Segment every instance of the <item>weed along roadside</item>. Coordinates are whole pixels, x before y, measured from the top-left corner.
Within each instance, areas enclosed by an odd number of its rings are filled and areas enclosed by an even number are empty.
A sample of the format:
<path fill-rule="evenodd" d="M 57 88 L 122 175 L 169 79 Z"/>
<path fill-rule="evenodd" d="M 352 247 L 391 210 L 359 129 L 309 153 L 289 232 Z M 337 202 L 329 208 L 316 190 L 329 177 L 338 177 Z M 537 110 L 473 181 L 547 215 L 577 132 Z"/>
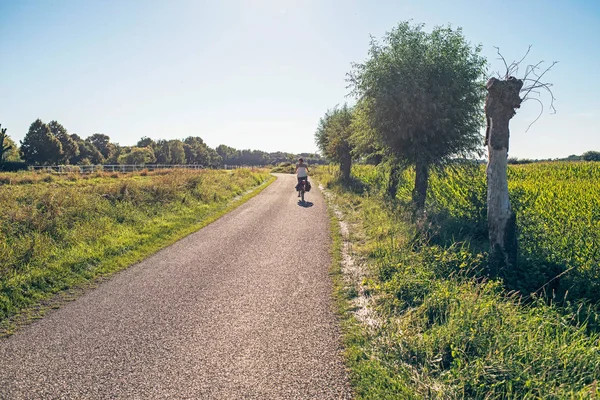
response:
<path fill-rule="evenodd" d="M 525 296 L 508 290 L 502 280 L 484 278 L 485 257 L 477 244 L 477 227 L 467 220 L 463 227 L 471 226 L 471 242 L 467 239 L 448 241 L 436 224 L 444 220 L 456 233 L 460 221 L 439 213 L 444 196 L 457 176 L 433 177 L 432 189 L 435 205 L 429 205 L 429 221 L 413 220 L 410 213 L 404 212 L 403 193 L 410 200 L 410 179 L 401 180 L 398 200 L 393 206 L 385 198 L 385 170 L 364 166 L 354 166 L 351 179 L 344 184 L 338 179 L 336 170 L 330 167 L 318 168 L 312 175 L 325 189 L 331 220 L 333 263 L 332 268 L 338 309 L 343 327 L 346 362 L 351 372 L 352 384 L 358 399 L 439 398 L 594 398 L 599 395 L 598 382 L 600 375 L 600 340 L 593 310 L 575 299 L 570 302 L 550 301 L 542 296 Z M 543 165 L 527 169 L 515 168 L 511 188 L 526 187 L 527 173 L 535 179 Z M 469 198 L 470 193 L 453 193 L 457 204 Z M 578 290 L 579 299 L 585 299 L 586 290 Z M 470 209 L 466 201 L 462 211 Z"/>
<path fill-rule="evenodd" d="M 85 176 L 73 174 L 59 176 L 45 173 L 46 178 L 39 180 L 36 173 L 21 173 L 0 184 L 0 205 L 3 211 L 0 216 L 0 336 L 9 335 L 20 326 L 43 315 L 46 311 L 72 299 L 117 271 L 122 270 L 212 222 L 256 195 L 276 179 L 265 170 L 238 169 L 233 171 L 208 170 L 164 171 L 124 174 L 98 173 Z"/>

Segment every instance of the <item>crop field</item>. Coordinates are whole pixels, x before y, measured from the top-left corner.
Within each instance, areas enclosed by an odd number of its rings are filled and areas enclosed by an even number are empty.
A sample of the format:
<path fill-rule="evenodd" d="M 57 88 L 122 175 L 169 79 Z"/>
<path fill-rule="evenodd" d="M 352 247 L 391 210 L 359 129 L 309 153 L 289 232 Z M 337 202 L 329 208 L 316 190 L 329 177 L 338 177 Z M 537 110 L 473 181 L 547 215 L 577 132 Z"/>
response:
<path fill-rule="evenodd" d="M 208 170 L 179 170 L 150 172 L 144 171 L 130 174 L 108 173 L 58 175 L 54 174 L 26 172 L 0 174 L 0 321 L 59 292 L 121 269 L 196 230 L 228 210 L 234 199 L 242 201 L 247 192 L 266 182 L 270 177 L 266 170 L 239 169 L 234 171 Z"/>
<path fill-rule="evenodd" d="M 366 275 L 355 282 L 347 277 L 337 286 L 341 307 L 350 313 L 344 322 L 346 352 L 358 398 L 393 398 L 402 392 L 406 398 L 592 398 L 599 395 L 600 349 L 598 309 L 600 304 L 600 208 L 600 164 L 567 162 L 510 166 L 509 171 L 509 190 L 518 225 L 519 267 L 513 274 L 491 279 L 486 270 L 487 246 L 485 166 L 477 165 L 455 167 L 431 175 L 425 217 L 415 219 L 409 209 L 414 176 L 410 170 L 405 172 L 396 201 L 391 202 L 384 197 L 387 174 L 385 167 L 354 166 L 350 182 L 340 182 L 333 167 L 319 168 L 317 179 L 333 193 L 333 202 L 350 227 L 349 242 L 354 262 L 365 267 Z M 366 324 L 363 312 L 355 313 L 366 302 L 371 310 Z"/>
<path fill-rule="evenodd" d="M 551 283 L 543 288 L 555 289 L 555 295 L 569 299 L 588 299 L 597 303 L 600 299 L 600 168 L 599 163 L 566 162 L 562 163 L 544 163 L 509 166 L 509 189 L 512 205 L 517 217 L 520 253 L 519 261 L 522 268 L 523 276 L 507 278 L 513 288 L 526 292 L 534 291 L 553 279 Z M 462 166 L 432 175 L 428 196 L 427 209 L 433 224 L 430 236 L 440 244 L 466 240 L 482 251 L 487 251 L 487 224 L 485 166 Z M 373 167 L 364 166 L 353 169 L 354 177 L 372 187 L 383 187 L 386 177 L 384 172 Z M 398 195 L 399 200 L 405 204 L 409 203 L 414 178 L 410 171 L 406 171 Z"/>

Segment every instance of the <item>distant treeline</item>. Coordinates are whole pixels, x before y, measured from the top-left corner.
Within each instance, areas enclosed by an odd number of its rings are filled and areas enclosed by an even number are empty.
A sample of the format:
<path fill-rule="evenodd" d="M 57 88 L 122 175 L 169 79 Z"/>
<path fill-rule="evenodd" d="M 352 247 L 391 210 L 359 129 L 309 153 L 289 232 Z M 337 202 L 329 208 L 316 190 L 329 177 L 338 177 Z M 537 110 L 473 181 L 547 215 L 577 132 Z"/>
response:
<path fill-rule="evenodd" d="M 543 159 L 530 159 L 508 158 L 508 164 L 526 164 L 540 162 L 565 161 L 600 161 L 600 151 L 588 151 L 580 155 L 571 155 L 565 158 Z"/>
<path fill-rule="evenodd" d="M 37 118 L 31 125 L 19 147 L 6 133 L 6 128 L 0 132 L 0 164 L 4 163 L 5 167 L 12 163 L 15 168 L 31 165 L 74 165 L 127 164 L 192 164 L 212 168 L 217 168 L 227 165 L 244 165 L 253 166 L 274 165 L 287 162 L 292 162 L 301 156 L 310 164 L 323 164 L 327 161 L 318 154 L 305 153 L 297 154 L 281 152 L 270 153 L 258 150 L 240 150 L 222 144 L 213 149 L 206 144 L 200 136 L 190 136 L 182 140 L 177 139 L 167 140 L 161 139 L 155 140 L 148 137 L 142 137 L 135 146 L 122 146 L 111 141 L 109 135 L 96 133 L 84 139 L 77 134 L 69 134 L 66 128 L 57 121 L 44 122 Z"/>

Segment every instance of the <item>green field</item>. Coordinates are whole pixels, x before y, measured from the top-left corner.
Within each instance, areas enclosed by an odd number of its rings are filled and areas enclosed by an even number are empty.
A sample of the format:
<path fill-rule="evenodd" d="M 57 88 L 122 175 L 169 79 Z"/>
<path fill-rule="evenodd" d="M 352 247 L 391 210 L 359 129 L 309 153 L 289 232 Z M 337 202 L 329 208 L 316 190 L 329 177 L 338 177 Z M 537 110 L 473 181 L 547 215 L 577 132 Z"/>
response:
<path fill-rule="evenodd" d="M 485 170 L 483 166 L 457 167 L 432 176 L 425 217 L 415 218 L 410 209 L 412 173 L 407 170 L 395 202 L 384 198 L 387 171 L 384 167 L 358 166 L 353 168 L 351 182 L 342 183 L 335 176 L 336 170 L 330 167 L 319 169 L 317 178 L 335 195 L 330 204 L 341 211 L 350 227 L 348 241 L 355 263 L 365 266 L 365 275 L 358 279 L 338 279 L 337 289 L 343 311 L 346 349 L 354 385 L 360 398 L 505 398 L 584 399 L 600 395 L 597 381 L 600 376 L 600 347 L 598 314 L 600 274 L 598 248 L 600 213 L 598 206 L 600 165 L 592 163 L 549 163 L 510 167 L 509 188 L 518 223 L 520 252 L 518 270 L 502 278 L 488 279 L 486 270 L 487 244 L 485 196 Z M 359 310 L 365 300 L 371 313 L 367 324 Z"/>
<path fill-rule="evenodd" d="M 126 174 L 108 173 L 59 175 L 30 173 L 0 173 L 0 286 L 0 322 L 29 307 L 34 306 L 60 292 L 79 286 L 100 276 L 106 276 L 135 262 L 207 224 L 251 196 L 247 192 L 268 181 L 270 177 L 266 170 L 239 169 L 232 171 L 194 171 L 180 170 Z"/>

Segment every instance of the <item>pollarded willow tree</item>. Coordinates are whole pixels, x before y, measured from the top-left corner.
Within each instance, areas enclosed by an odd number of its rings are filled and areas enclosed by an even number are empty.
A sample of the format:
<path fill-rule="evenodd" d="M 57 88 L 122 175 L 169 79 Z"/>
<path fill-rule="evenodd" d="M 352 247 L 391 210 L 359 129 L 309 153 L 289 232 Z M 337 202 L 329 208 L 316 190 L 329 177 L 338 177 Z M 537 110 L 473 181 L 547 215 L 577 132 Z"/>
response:
<path fill-rule="evenodd" d="M 485 95 L 485 74 L 486 60 L 480 55 L 481 46 L 472 46 L 464 37 L 461 28 L 437 27 L 430 33 L 425 32 L 422 24 L 412 25 L 408 22 L 403 22 L 384 36 L 382 45 L 372 38 L 368 59 L 362 64 L 354 64 L 348 78 L 352 94 L 356 96 L 373 136 L 372 141 L 380 144 L 393 167 L 391 177 L 397 176 L 397 169 L 413 164 L 416 172 L 413 200 L 419 210 L 425 205 L 429 173 L 432 167 L 442 166 L 456 157 L 467 157 L 481 150 L 480 130 L 484 122 L 482 107 Z"/>
<path fill-rule="evenodd" d="M 557 62 L 552 64 L 542 72 L 539 67 L 543 62 L 527 66 L 523 79 L 518 79 L 511 75 L 518 73 L 519 66 L 529 53 L 529 49 L 520 62 L 514 62 L 508 65 L 503 57 L 498 53 L 503 61 L 506 68 L 504 75 L 500 79 L 493 77 L 488 80 L 486 87 L 488 92 L 485 103 L 485 110 L 487 125 L 485 143 L 488 147 L 487 184 L 487 195 L 488 229 L 490 245 L 489 267 L 492 274 L 504 274 L 516 267 L 518 250 L 516 226 L 516 216 L 511 208 L 508 189 L 507 166 L 509 143 L 509 122 L 523 102 L 529 100 L 538 101 L 542 106 L 543 112 L 543 103 L 536 98 L 529 97 L 532 93 L 539 94 L 538 89 L 547 90 L 551 97 L 550 107 L 554 110 L 553 103 L 554 98 L 549 83 L 542 83 L 541 79 Z"/>
<path fill-rule="evenodd" d="M 341 107 L 335 107 L 327 112 L 320 120 L 315 135 L 316 144 L 326 157 L 331 160 L 340 164 L 340 172 L 343 180 L 349 180 L 353 156 L 353 144 L 351 140 L 353 132 L 353 110 L 345 104 Z"/>

